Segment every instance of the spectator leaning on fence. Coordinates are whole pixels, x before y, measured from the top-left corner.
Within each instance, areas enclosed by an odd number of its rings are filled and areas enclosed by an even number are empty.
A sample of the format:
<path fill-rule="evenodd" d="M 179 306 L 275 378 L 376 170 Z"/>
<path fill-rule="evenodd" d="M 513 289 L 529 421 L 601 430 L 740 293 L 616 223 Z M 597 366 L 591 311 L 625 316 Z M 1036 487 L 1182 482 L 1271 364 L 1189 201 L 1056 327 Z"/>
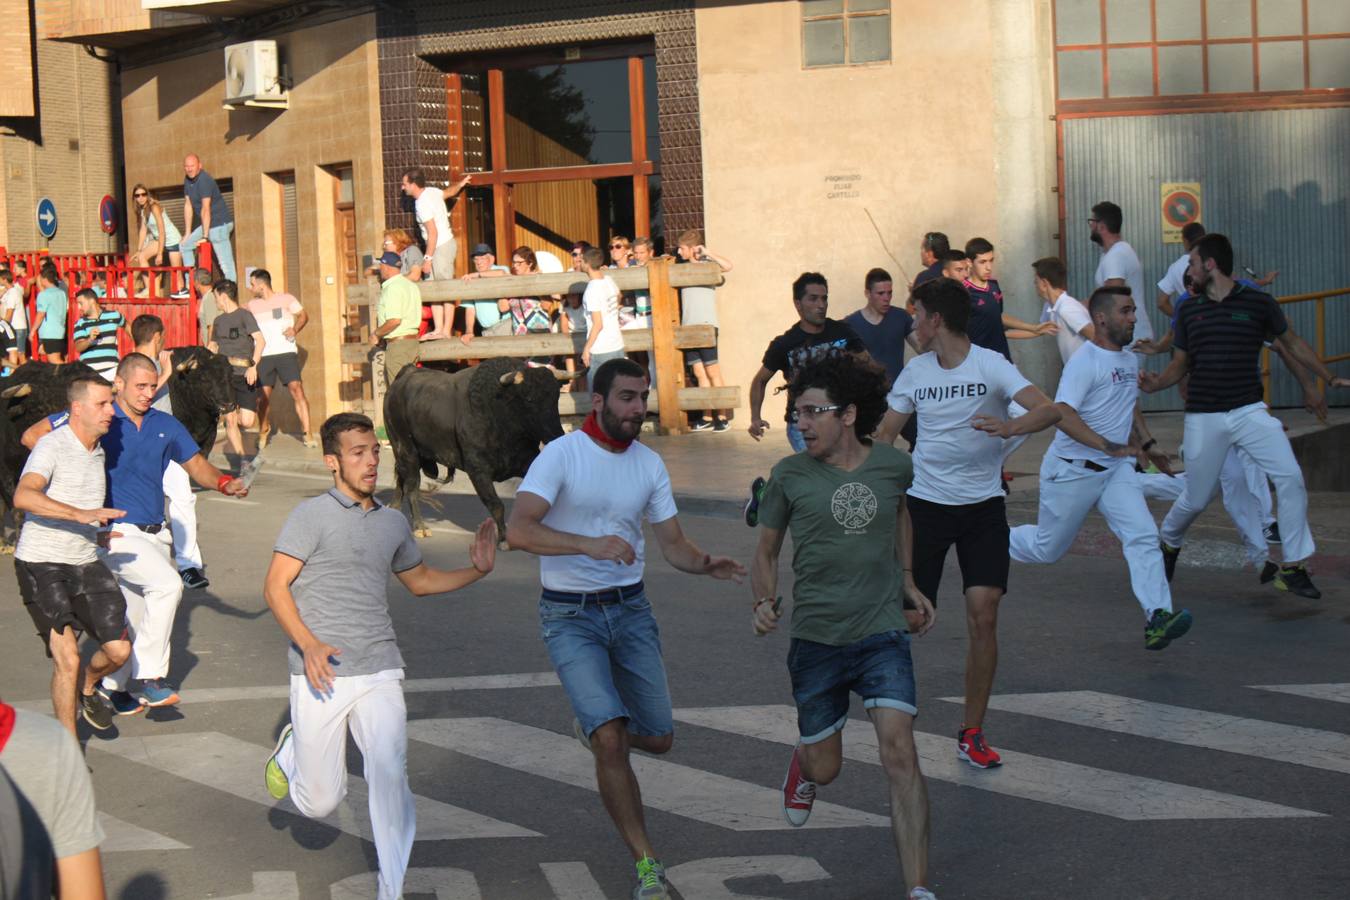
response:
<path fill-rule="evenodd" d="M 98 297 L 92 289 L 86 288 L 79 291 L 76 296 L 81 315 L 73 327 L 74 350 L 79 354 L 79 360 L 92 368 L 108 382 L 112 382 L 120 359 L 119 348 L 119 332 L 126 332 L 127 323 L 122 313 L 116 310 L 103 310 L 98 301 Z"/>
<path fill-rule="evenodd" d="M 582 363 L 589 368 L 588 381 L 594 386 L 594 376 L 604 362 L 625 357 L 624 342 L 619 323 L 620 292 L 614 281 L 606 273 L 604 266 L 604 253 L 599 248 L 591 247 L 584 251 L 581 262 L 581 271 L 588 275 L 589 281 L 583 294 L 583 305 L 589 319 L 587 337 L 582 354 Z"/>
<path fill-rule="evenodd" d="M 465 325 L 461 340 L 467 344 L 473 338 L 475 322 L 483 333 L 497 333 L 496 328 L 502 320 L 499 300 L 490 299 L 470 302 L 465 307 Z M 494 251 L 488 244 L 478 243 L 472 250 L 471 255 L 474 271 L 464 274 L 463 280 L 475 280 L 487 277 L 498 277 L 512 274 L 508 268 L 497 264 Z"/>
<path fill-rule="evenodd" d="M 190 153 L 184 160 L 184 217 L 187 236 L 179 244 L 184 264 L 191 269 L 195 265 L 197 245 L 209 241 L 220 277 L 236 282 L 236 273 L 230 237 L 234 229 L 233 215 L 214 178 L 202 168 L 200 158 Z"/>

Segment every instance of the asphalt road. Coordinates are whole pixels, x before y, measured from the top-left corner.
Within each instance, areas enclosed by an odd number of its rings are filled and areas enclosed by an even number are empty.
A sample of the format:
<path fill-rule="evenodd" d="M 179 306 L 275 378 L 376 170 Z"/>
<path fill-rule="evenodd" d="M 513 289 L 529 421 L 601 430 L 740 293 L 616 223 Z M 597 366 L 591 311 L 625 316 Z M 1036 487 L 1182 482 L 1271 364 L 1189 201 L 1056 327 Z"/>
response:
<path fill-rule="evenodd" d="M 980 773 L 954 761 L 965 638 L 953 566 L 940 597 L 938 627 L 914 645 L 920 697 L 920 747 L 931 794 L 933 888 L 943 899 L 1088 896 L 1114 898 L 1342 897 L 1350 877 L 1350 686 L 1345 653 L 1350 633 L 1350 584 L 1344 566 L 1328 565 L 1316 603 L 1279 594 L 1231 564 L 1219 524 L 1190 556 L 1176 581 L 1177 600 L 1196 615 L 1191 634 L 1159 654 L 1142 649 L 1141 614 L 1128 592 L 1124 563 L 1096 517 L 1073 555 L 1051 568 L 1015 566 L 1001 624 L 1002 658 L 986 733 L 1007 758 L 1003 769 Z M 177 618 L 171 679 L 182 686 L 182 705 L 117 722 L 120 734 L 89 738 L 87 754 L 109 837 L 103 857 L 111 896 L 123 899 L 373 897 L 374 847 L 361 836 L 366 818 L 359 752 L 349 749 L 352 798 L 331 824 L 309 821 L 262 790 L 262 763 L 287 715 L 285 641 L 262 601 L 260 583 L 280 523 L 294 503 L 325 488 L 322 477 L 263 473 L 247 502 L 200 494 L 201 536 L 212 586 L 187 596 Z M 391 607 L 408 667 L 409 771 L 420 814 L 409 897 L 621 899 L 632 892 L 632 869 L 592 787 L 589 758 L 570 736 L 570 711 L 537 634 L 537 563 L 524 553 L 506 553 L 492 576 L 454 596 L 414 599 L 391 579 Z M 887 823 L 887 792 L 866 719 L 855 701 L 840 780 L 823 790 L 810 828 L 791 830 L 781 818 L 777 795 L 795 731 L 786 667 L 786 634 L 754 639 L 748 624 L 749 589 L 676 573 L 660 559 L 648 560 L 648 592 L 657 608 L 678 721 L 674 751 L 639 760 L 651 834 L 685 900 L 740 897 L 855 900 L 905 895 Z M 0 561 L 3 696 L 45 709 L 49 665 L 17 600 L 10 561 Z M 434 537 L 422 543 L 432 565 L 463 565 L 470 531 L 485 514 L 472 497 L 443 495 Z M 684 528 L 703 548 L 749 560 L 756 534 L 732 517 L 685 516 Z M 1324 551 L 1343 561 L 1350 534 L 1316 499 Z M 1015 522 L 1031 512 L 1024 502 L 1011 508 Z"/>

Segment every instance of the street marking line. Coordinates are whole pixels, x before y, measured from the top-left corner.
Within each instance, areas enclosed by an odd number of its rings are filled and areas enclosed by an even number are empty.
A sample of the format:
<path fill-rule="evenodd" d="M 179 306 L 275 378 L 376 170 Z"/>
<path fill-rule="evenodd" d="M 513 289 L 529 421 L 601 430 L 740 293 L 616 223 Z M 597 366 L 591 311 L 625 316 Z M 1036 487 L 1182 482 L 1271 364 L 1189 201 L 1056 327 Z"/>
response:
<path fill-rule="evenodd" d="M 470 676 L 458 676 L 404 680 L 403 693 L 426 693 L 547 687 L 554 687 L 560 684 L 555 672 L 544 672 Z M 289 686 L 284 683 L 249 687 L 201 688 L 183 690 L 178 705 L 263 700 L 289 700 Z M 51 703 L 49 699 L 21 701 L 10 704 L 18 708 L 50 715 Z"/>
<path fill-rule="evenodd" d="M 1328 684 L 1255 685 L 1249 686 L 1254 689 L 1289 694 L 1314 699 L 1342 703 L 1350 703 L 1350 683 L 1331 683 Z"/>
<path fill-rule="evenodd" d="M 579 747 L 574 737 L 497 718 L 467 718 L 421 719 L 408 722 L 408 738 L 533 775 L 596 792 L 594 758 Z M 791 830 L 783 814 L 781 791 L 678 764 L 634 754 L 630 763 L 641 783 L 644 806 L 736 831 Z M 818 801 L 807 827 L 890 827 L 889 818 Z"/>
<path fill-rule="evenodd" d="M 221 502 L 227 502 L 235 505 L 250 506 L 256 506 L 261 505 L 261 501 L 250 500 L 242 498 L 202 492 L 204 493 L 204 499 Z"/>
<path fill-rule="evenodd" d="M 101 853 L 117 852 L 156 851 L 192 849 L 188 846 L 167 836 L 132 824 L 99 810 L 97 819 L 105 834 L 105 839 L 99 846 Z"/>
<path fill-rule="evenodd" d="M 584 862 L 538 863 L 543 874 L 557 900 L 606 900 L 605 894 Z"/>
<path fill-rule="evenodd" d="M 991 696 L 989 708 L 1125 734 L 1350 774 L 1350 735 L 1199 710 L 1092 691 L 1061 692 Z M 942 698 L 948 702 L 961 703 L 961 698 Z"/>
<path fill-rule="evenodd" d="M 221 900 L 299 900 L 300 894 L 296 873 L 292 871 L 252 872 L 252 890 L 249 894 L 234 895 Z"/>
<path fill-rule="evenodd" d="M 268 793 L 261 773 L 270 755 L 270 749 L 215 732 L 135 738 L 124 737 L 112 742 L 90 742 L 89 747 L 270 808 L 279 807 L 292 814 L 301 815 L 289 801 L 276 802 Z M 419 841 L 507 837 L 539 837 L 537 832 L 419 795 L 414 795 Z M 348 794 L 335 812 L 321 821 L 348 834 L 372 841 L 368 813 L 368 788 L 363 778 L 348 774 Z"/>
<path fill-rule="evenodd" d="M 915 740 L 923 772 L 928 778 L 977 789 L 1131 821 L 1150 820 L 1317 817 L 1323 814 L 1253 799 L 1001 749 L 1005 765 L 997 770 L 978 771 L 956 758 L 953 738 L 915 731 Z M 795 709 L 789 705 L 676 709 L 673 717 L 688 724 L 792 746 L 799 740 Z M 850 718 L 844 731 L 843 756 L 851 760 L 880 766 L 877 737 L 871 723 Z"/>

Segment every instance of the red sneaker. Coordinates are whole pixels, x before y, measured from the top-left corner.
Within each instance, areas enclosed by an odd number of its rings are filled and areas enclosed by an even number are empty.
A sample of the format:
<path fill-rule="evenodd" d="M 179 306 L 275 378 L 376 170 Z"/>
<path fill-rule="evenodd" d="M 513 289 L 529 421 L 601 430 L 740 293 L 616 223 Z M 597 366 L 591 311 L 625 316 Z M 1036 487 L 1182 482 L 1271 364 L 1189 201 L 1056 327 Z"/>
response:
<path fill-rule="evenodd" d="M 802 827 L 810 816 L 816 793 L 816 784 L 803 778 L 801 774 L 800 761 L 800 744 L 795 749 L 783 785 L 783 806 L 786 819 L 793 827 Z"/>
<path fill-rule="evenodd" d="M 976 768 L 985 769 L 1001 766 L 1001 756 L 987 744 L 981 729 L 977 728 L 965 728 L 958 733 L 958 757 Z"/>

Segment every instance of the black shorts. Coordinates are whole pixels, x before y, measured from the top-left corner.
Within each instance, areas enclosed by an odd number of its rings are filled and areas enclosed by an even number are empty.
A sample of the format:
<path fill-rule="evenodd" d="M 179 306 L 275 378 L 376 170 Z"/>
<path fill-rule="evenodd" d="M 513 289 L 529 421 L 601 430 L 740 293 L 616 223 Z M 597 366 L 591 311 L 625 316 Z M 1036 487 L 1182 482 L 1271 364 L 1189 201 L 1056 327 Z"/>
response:
<path fill-rule="evenodd" d="M 231 386 L 235 402 L 240 409 L 256 412 L 257 408 L 258 383 L 251 385 L 247 382 L 243 369 L 233 368 L 231 375 Z"/>
<path fill-rule="evenodd" d="M 1003 496 L 968 505 L 944 505 L 909 496 L 907 503 L 912 523 L 913 541 L 912 565 L 917 588 L 936 605 L 947 551 L 955 543 L 964 590 L 974 587 L 994 587 L 1006 592 L 1010 564 L 1009 545 L 1009 529 Z"/>
<path fill-rule="evenodd" d="M 268 356 L 264 355 L 258 365 L 257 376 L 257 383 L 261 386 L 267 386 L 277 383 L 285 385 L 301 380 L 300 367 L 297 353 L 291 352 Z"/>
<path fill-rule="evenodd" d="M 98 560 L 82 565 L 25 561 L 15 559 L 15 569 L 23 603 L 44 643 L 48 644 L 52 631 L 60 632 L 70 625 L 76 633 L 86 632 L 102 644 L 127 638 L 126 611 L 125 599 L 114 576 L 104 563 Z"/>
<path fill-rule="evenodd" d="M 67 353 L 68 343 L 66 338 L 51 339 L 41 338 L 39 339 L 42 351 L 44 355 L 59 354 L 65 355 Z"/>
<path fill-rule="evenodd" d="M 714 331 L 714 343 L 713 347 L 695 348 L 684 351 L 684 361 L 687 366 L 692 366 L 697 363 L 701 363 L 705 366 L 718 364 L 717 340 L 718 330 L 715 326 Z"/>

